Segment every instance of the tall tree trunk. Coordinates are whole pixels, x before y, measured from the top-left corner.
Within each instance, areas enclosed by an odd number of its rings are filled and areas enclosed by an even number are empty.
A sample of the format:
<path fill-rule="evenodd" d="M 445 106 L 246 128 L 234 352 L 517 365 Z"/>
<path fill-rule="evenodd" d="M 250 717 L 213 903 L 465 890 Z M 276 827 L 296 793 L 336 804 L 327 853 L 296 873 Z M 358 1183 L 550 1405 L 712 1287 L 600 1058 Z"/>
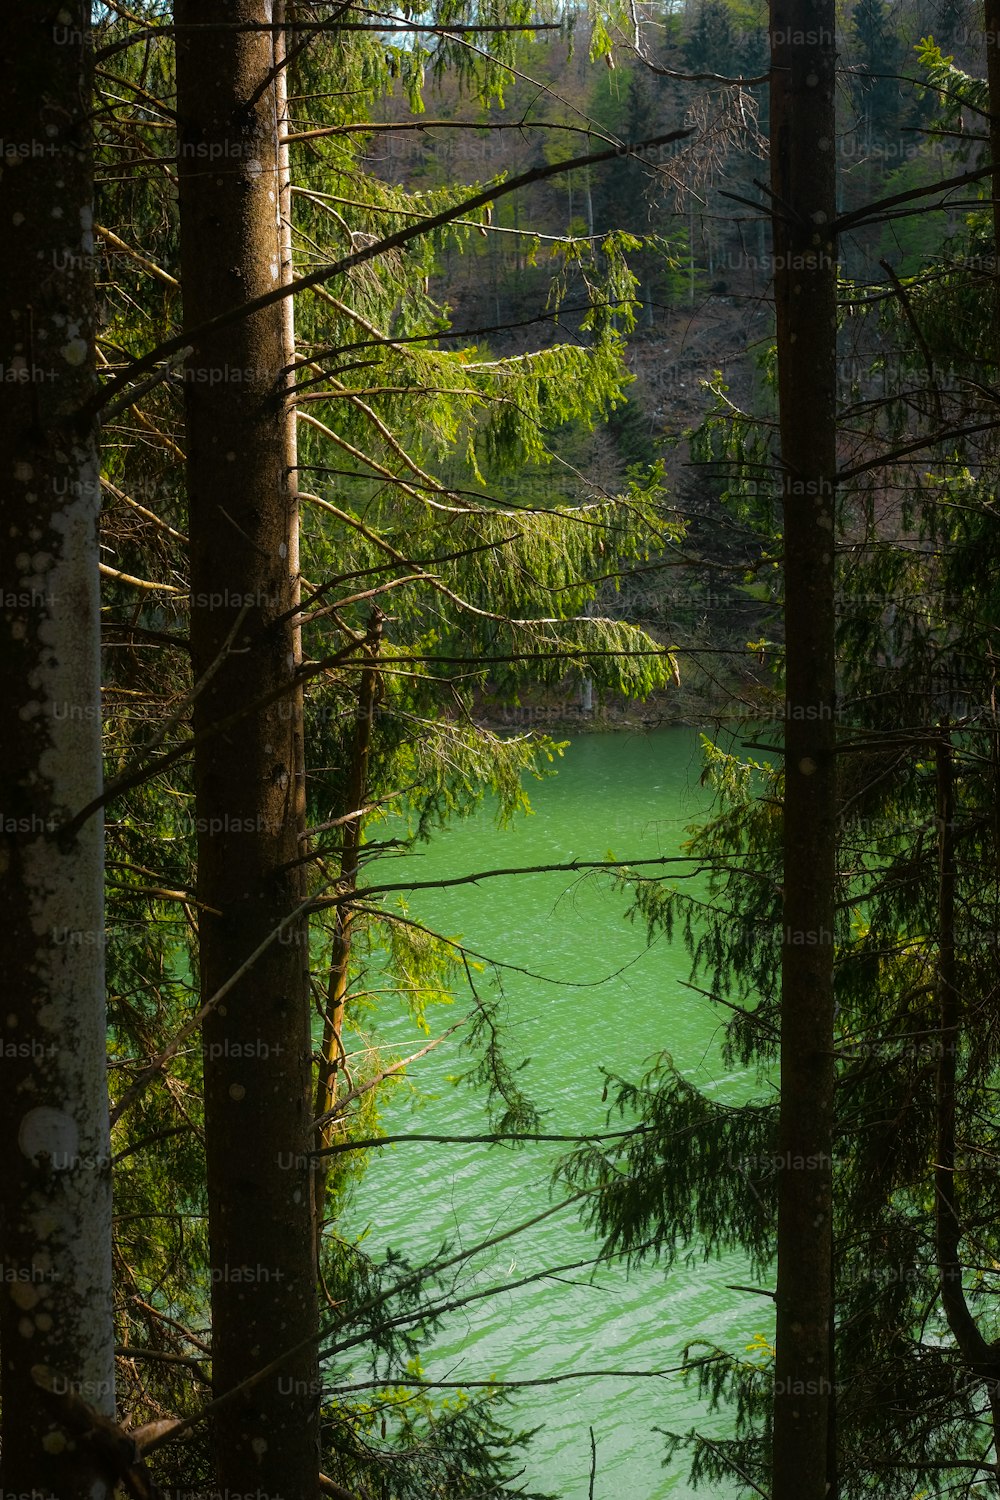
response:
<path fill-rule="evenodd" d="M 111 1476 L 90 1444 L 62 1428 L 60 1417 L 75 1396 L 106 1417 L 114 1413 L 114 1341 L 111 1288 L 111 1181 L 105 1055 L 103 817 L 97 812 L 72 838 L 59 837 L 59 827 L 99 796 L 102 788 L 98 568 L 99 468 L 96 427 L 75 416 L 95 392 L 89 5 L 67 6 L 56 24 L 52 5 L 25 0 L 5 13 L 0 101 L 0 202 L 4 232 L 0 239 L 0 361 L 5 399 L 0 444 L 4 524 L 0 558 L 0 757 L 5 779 L 0 808 L 0 1264 L 0 1400 L 4 1413 L 0 1489 L 4 1495 L 55 1494 L 62 1500 L 98 1500 L 111 1494 Z"/>
<path fill-rule="evenodd" d="M 285 365 L 289 332 L 280 303 L 199 341 L 185 369 L 191 560 L 191 645 L 196 682 L 212 673 L 194 703 L 195 734 L 241 711 L 239 726 L 200 741 L 195 758 L 200 902 L 200 983 L 205 999 L 238 972 L 266 935 L 277 934 L 269 947 L 205 1021 L 203 1036 L 215 1391 L 221 1396 L 285 1349 L 316 1336 L 317 1310 L 309 1165 L 312 1141 L 307 923 L 293 915 L 303 899 L 304 788 L 301 777 L 301 694 L 297 689 L 295 486 L 290 483 Z M 176 5 L 182 284 L 186 327 L 273 289 L 283 272 L 275 52 L 270 0 L 179 0 Z M 275 1377 L 259 1382 L 220 1411 L 214 1433 L 218 1482 L 230 1491 L 315 1497 L 318 1493 L 318 1372 L 314 1345 Z M 267 694 L 281 694 L 261 709 L 249 706 Z"/>
<path fill-rule="evenodd" d="M 835 722 L 834 491 L 836 468 L 836 262 L 831 226 L 835 217 L 835 11 L 833 0 L 771 0 L 771 173 L 785 564 L 786 691 L 779 1205 L 772 1500 L 821 1500 L 835 1484 L 835 1459 L 830 1447 L 832 1277 L 833 983 L 836 829 Z"/>

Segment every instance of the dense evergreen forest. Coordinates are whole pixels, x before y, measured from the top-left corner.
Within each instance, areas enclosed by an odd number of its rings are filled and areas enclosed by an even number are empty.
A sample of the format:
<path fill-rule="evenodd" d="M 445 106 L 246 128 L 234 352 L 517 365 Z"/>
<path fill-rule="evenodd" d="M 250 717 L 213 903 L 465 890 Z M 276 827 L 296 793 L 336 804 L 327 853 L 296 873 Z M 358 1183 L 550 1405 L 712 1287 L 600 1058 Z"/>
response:
<path fill-rule="evenodd" d="M 394 1085 L 438 1047 L 487 1101 L 483 1154 L 564 1143 L 549 1209 L 592 1230 L 592 1265 L 611 1271 L 739 1250 L 750 1264 L 753 1344 L 718 1348 L 689 1327 L 684 1376 L 730 1433 L 663 1432 L 663 1462 L 694 1490 L 807 1500 L 1000 1494 L 1000 1179 L 996 1146 L 1000 1040 L 1000 742 L 997 713 L 1000 605 L 1000 0 L 612 0 L 606 5 L 439 0 L 380 11 L 348 0 L 21 0 L 3 16 L 0 290 L 2 545 L 0 549 L 0 977 L 0 1498 L 387 1500 L 531 1495 L 526 1409 L 489 1369 L 460 1390 L 424 1378 L 420 1352 L 458 1306 L 516 1289 L 457 1275 L 537 1224 L 503 1220 L 481 1245 L 446 1239 L 426 1264 L 349 1232 Z M 591 1013 L 566 1068 L 588 1068 L 609 1109 L 603 1134 L 579 1138 L 528 1087 L 494 976 L 506 955 L 477 955 L 414 916 L 412 850 L 492 798 L 501 828 L 525 811 L 531 786 L 557 769 L 567 733 L 683 722 L 701 726 L 713 807 L 676 860 L 606 860 L 598 871 L 639 933 L 687 948 L 692 980 L 724 1029 L 724 1059 L 757 1080 L 746 1104 L 722 1104 L 661 1056 L 651 1070 L 604 1075 Z M 491 852 L 453 882 L 524 879 Z M 426 1038 L 406 1056 L 383 1041 L 400 1013 Z M 587 1500 L 604 1494 L 595 1450 Z"/>

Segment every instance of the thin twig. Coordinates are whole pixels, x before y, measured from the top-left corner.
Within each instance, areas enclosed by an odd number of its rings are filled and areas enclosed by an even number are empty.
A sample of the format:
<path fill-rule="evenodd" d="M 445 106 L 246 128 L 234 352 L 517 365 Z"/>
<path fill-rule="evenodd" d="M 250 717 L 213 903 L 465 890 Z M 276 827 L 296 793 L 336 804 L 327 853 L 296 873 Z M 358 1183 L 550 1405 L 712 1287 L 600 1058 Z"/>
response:
<path fill-rule="evenodd" d="M 569 1143 L 580 1144 L 631 1137 L 649 1132 L 653 1126 L 639 1125 L 627 1130 L 582 1134 L 544 1134 L 523 1132 L 511 1133 L 489 1133 L 465 1135 L 412 1134 L 354 1139 L 314 1151 L 311 1155 L 318 1156 L 404 1143 L 473 1144 L 500 1144 L 511 1142 Z"/>
<path fill-rule="evenodd" d="M 413 1062 L 426 1055 L 441 1044 L 471 1019 L 471 1015 L 466 1015 L 439 1036 L 414 1053 L 388 1066 L 364 1084 L 356 1086 L 338 1100 L 336 1107 L 323 1114 L 314 1122 L 316 1126 L 322 1126 L 342 1116 L 346 1106 Z M 331 1150 L 343 1149 L 336 1146 L 311 1153 L 316 1156 L 326 1155 Z"/>
<path fill-rule="evenodd" d="M 411 881 L 361 887 L 355 891 L 316 900 L 311 909 L 318 911 L 358 899 L 363 900 L 377 894 L 430 889 L 442 889 L 471 884 L 478 884 L 481 880 L 519 875 L 561 872 L 579 872 L 602 869 L 624 871 L 642 866 L 651 866 L 703 864 L 702 856 L 664 856 L 635 860 L 617 860 L 595 861 L 576 860 L 528 867 L 511 867 L 480 871 L 466 875 L 430 881 Z"/>

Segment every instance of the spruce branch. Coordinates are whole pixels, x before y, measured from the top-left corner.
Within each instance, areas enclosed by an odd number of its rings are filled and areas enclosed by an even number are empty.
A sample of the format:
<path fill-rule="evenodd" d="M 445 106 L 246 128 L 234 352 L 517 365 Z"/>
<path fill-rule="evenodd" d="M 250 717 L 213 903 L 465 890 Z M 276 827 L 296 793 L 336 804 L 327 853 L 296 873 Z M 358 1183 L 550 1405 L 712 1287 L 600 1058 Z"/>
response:
<path fill-rule="evenodd" d="M 407 243 L 519 189 L 551 177 L 612 160 L 638 156 L 660 146 L 691 136 L 692 127 L 678 129 L 635 142 L 537 167 L 475 193 L 458 204 L 351 252 L 337 261 L 277 287 L 263 295 L 229 309 L 195 327 L 186 329 L 136 359 L 97 393 L 78 415 L 79 420 L 92 419 L 139 377 L 191 344 L 196 350 L 211 335 L 312 286 L 318 286 Z"/>

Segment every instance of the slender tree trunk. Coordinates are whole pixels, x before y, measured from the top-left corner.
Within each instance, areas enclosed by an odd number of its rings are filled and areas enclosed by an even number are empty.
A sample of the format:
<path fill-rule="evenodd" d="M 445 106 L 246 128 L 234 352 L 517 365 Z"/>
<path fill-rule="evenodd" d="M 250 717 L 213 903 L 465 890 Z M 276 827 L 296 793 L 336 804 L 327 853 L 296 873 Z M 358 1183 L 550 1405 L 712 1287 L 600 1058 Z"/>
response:
<path fill-rule="evenodd" d="M 831 225 L 835 216 L 835 8 L 832 0 L 771 0 L 771 135 L 774 261 L 785 560 L 786 692 L 779 1206 L 772 1500 L 822 1500 L 835 1485 L 835 1455 L 829 1451 L 831 1381 L 834 948 L 836 824 L 835 728 L 834 489 L 836 469 L 836 262 Z"/>
<path fill-rule="evenodd" d="M 956 1180 L 956 1137 L 958 1086 L 958 1058 L 963 1022 L 957 960 L 956 927 L 956 893 L 957 875 L 955 830 L 956 806 L 952 744 L 947 728 L 942 727 L 942 738 L 935 747 L 939 870 L 938 895 L 938 951 L 937 994 L 939 1013 L 939 1052 L 936 1082 L 937 1120 L 936 1160 L 934 1169 L 936 1214 L 935 1237 L 942 1305 L 951 1332 L 969 1372 L 985 1380 L 991 1408 L 996 1453 L 995 1488 L 1000 1488 L 1000 1357 L 980 1329 L 969 1307 L 964 1288 L 961 1243 L 963 1231 L 960 1196 Z"/>
<path fill-rule="evenodd" d="M 367 659 L 359 686 L 354 751 L 345 795 L 347 812 L 355 815 L 344 827 L 339 886 L 343 892 L 354 891 L 357 881 L 363 819 L 360 815 L 367 794 L 369 757 L 379 688 L 378 661 L 384 615 L 375 607 L 370 616 L 367 637 Z M 336 909 L 316 1102 L 316 1117 L 320 1124 L 316 1146 L 321 1149 L 332 1145 L 338 1123 L 331 1116 L 336 1104 L 339 1079 L 344 1070 L 343 1023 L 347 995 L 353 910 L 346 904 Z M 315 1177 L 318 1232 L 321 1232 L 329 1157 L 318 1158 Z"/>
<path fill-rule="evenodd" d="M 991 180 L 993 231 L 993 333 L 994 337 L 993 360 L 1000 363 L 1000 29 L 1000 0 L 984 0 L 984 28 L 986 43 L 987 76 L 990 107 L 989 123 L 990 157 L 993 168 Z"/>
<path fill-rule="evenodd" d="M 56 25 L 52 5 L 24 0 L 3 16 L 3 87 L 0 91 L 0 202 L 4 231 L 0 239 L 0 359 L 4 396 L 0 459 L 4 525 L 0 561 L 0 755 L 5 781 L 0 799 L 0 1222 L 0 1332 L 3 1429 L 0 1489 L 5 1496 L 44 1494 L 67 1500 L 101 1500 L 112 1492 L 112 1476 L 84 1438 L 65 1432 L 60 1419 L 74 1395 L 105 1417 L 114 1414 L 114 1341 L 111 1288 L 111 1181 L 105 1055 L 103 818 L 97 813 L 70 839 L 58 829 L 102 791 L 98 567 L 99 466 L 96 428 L 74 417 L 95 388 L 89 5 L 65 6 Z"/>
<path fill-rule="evenodd" d="M 965 1300 L 959 1251 L 961 1228 L 957 1191 L 954 1185 L 957 1054 L 960 1035 L 960 1004 L 956 970 L 955 927 L 955 889 L 954 786 L 950 744 L 946 736 L 935 748 L 936 767 L 939 877 L 938 884 L 938 961 L 939 1053 L 936 1084 L 937 1106 L 937 1144 L 935 1168 L 936 1204 L 936 1246 L 941 1282 L 942 1304 L 954 1335 L 968 1358 L 981 1354 L 982 1341 Z"/>
<path fill-rule="evenodd" d="M 282 317 L 284 388 L 287 398 L 282 409 L 283 433 L 288 492 L 289 583 L 293 605 L 301 602 L 297 416 L 294 398 L 295 376 L 293 367 L 296 355 L 294 298 L 288 295 L 280 304 Z M 285 139 L 291 130 L 289 107 L 289 74 L 286 55 L 287 34 L 281 29 L 274 34 L 275 80 L 275 108 L 279 141 L 278 147 L 280 274 L 282 285 L 290 285 L 294 278 L 293 233 L 293 201 L 289 148 Z M 303 819 L 305 815 L 305 744 L 302 694 L 296 693 L 290 698 L 290 711 L 295 737 L 295 770 Z M 274 22 L 283 26 L 296 20 L 294 4 L 275 0 Z M 293 652 L 296 668 L 302 664 L 302 635 L 300 619 L 296 617 L 292 623 Z M 304 941 L 308 947 L 308 935 L 303 928 Z"/>
<path fill-rule="evenodd" d="M 309 1155 L 312 1148 L 307 924 L 292 917 L 303 898 L 304 789 L 301 777 L 301 695 L 295 690 L 297 577 L 294 486 L 290 483 L 286 380 L 289 328 L 279 303 L 201 341 L 185 367 L 191 559 L 191 645 L 196 682 L 212 673 L 194 703 L 196 734 L 268 692 L 283 692 L 269 707 L 246 714 L 236 729 L 203 740 L 195 755 L 200 902 L 200 981 L 206 998 L 236 973 L 267 934 L 277 934 L 270 947 L 205 1022 L 203 1035 L 215 1391 L 220 1395 L 317 1329 Z M 281 231 L 274 32 L 271 8 L 268 0 L 180 0 L 176 3 L 182 282 L 187 326 L 274 289 L 287 251 Z M 318 1375 L 314 1348 L 222 1409 L 214 1433 L 218 1482 L 230 1491 L 313 1498 L 318 1494 Z"/>

